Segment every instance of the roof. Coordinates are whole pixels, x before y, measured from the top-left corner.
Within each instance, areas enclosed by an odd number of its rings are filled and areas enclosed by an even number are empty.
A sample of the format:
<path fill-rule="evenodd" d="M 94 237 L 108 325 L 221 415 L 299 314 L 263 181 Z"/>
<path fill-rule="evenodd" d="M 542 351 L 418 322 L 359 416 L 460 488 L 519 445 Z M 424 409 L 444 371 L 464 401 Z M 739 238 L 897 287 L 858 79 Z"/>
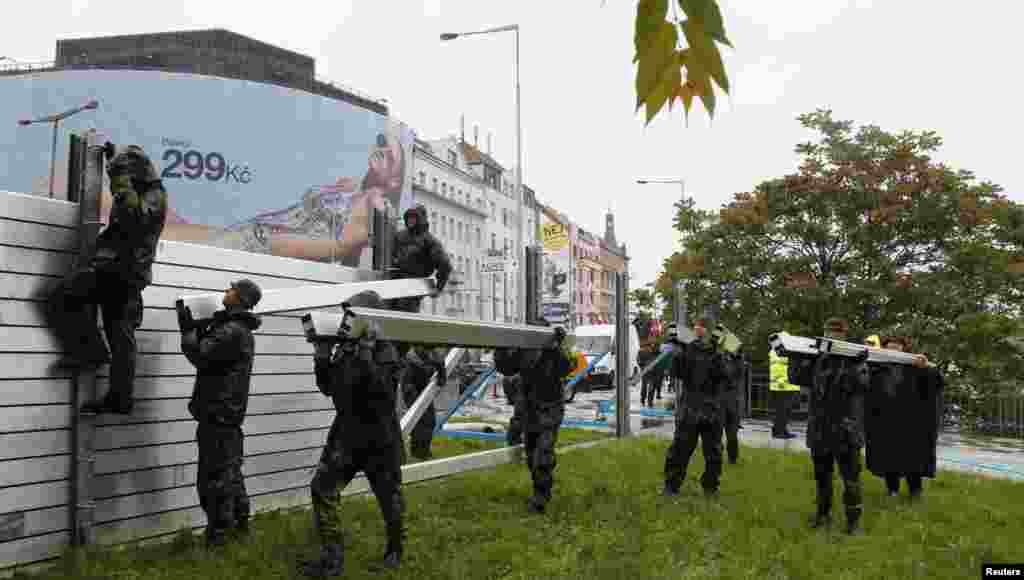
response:
<path fill-rule="evenodd" d="M 312 57 L 274 45 L 222 28 L 173 31 L 165 31 L 150 33 L 143 33 L 123 35 L 96 36 L 60 39 L 57 41 L 78 42 L 119 39 L 135 39 L 189 35 L 195 35 L 222 34 L 243 39 L 261 47 L 270 48 L 312 62 L 316 60 Z"/>
<path fill-rule="evenodd" d="M 482 163 L 496 168 L 500 170 L 504 171 L 504 167 L 489 155 L 481 151 L 475 146 L 463 141 L 459 143 L 461 145 L 465 159 L 468 164 L 473 165 Z"/>

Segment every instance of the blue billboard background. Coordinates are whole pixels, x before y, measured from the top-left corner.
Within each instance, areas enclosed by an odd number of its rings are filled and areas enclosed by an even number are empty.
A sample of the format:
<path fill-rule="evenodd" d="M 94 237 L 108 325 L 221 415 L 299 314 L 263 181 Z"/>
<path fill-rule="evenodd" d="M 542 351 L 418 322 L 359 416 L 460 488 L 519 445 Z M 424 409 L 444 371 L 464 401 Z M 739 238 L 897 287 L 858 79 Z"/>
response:
<path fill-rule="evenodd" d="M 68 133 L 96 129 L 102 138 L 121 146 L 138 144 L 157 162 L 173 209 L 164 238 L 319 260 L 350 258 L 364 248 L 367 212 L 389 201 L 399 212 L 411 206 L 412 131 L 380 114 L 337 100 L 270 84 L 189 74 L 126 70 L 43 71 L 0 79 L 0 189 L 45 195 L 48 190 L 52 124 L 18 125 L 17 120 L 48 116 L 97 100 L 98 110 L 82 112 L 61 123 L 57 149 L 55 198 L 66 199 Z"/>

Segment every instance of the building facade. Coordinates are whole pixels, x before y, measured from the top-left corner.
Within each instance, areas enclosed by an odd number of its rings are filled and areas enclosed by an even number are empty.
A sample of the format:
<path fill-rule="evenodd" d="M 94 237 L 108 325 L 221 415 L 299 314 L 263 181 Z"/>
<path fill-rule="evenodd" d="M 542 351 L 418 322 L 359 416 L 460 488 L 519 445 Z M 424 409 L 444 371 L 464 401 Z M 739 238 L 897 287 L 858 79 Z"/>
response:
<path fill-rule="evenodd" d="M 598 297 L 596 289 L 596 281 L 600 279 L 603 268 L 600 258 L 600 245 L 597 237 L 577 225 L 575 229 L 574 260 L 576 267 L 576 320 L 578 325 L 597 324 L 596 312 L 598 301 Z"/>
<path fill-rule="evenodd" d="M 458 142 L 452 139 L 430 141 L 418 140 L 414 146 L 413 178 L 416 203 L 424 204 L 428 213 L 431 232 L 444 244 L 453 266 L 453 275 L 449 286 L 439 298 L 426 300 L 424 312 L 470 320 L 494 320 L 494 313 L 485 302 L 484 291 L 489 284 L 480 273 L 482 254 L 488 248 L 489 194 L 483 181 L 470 171 Z"/>

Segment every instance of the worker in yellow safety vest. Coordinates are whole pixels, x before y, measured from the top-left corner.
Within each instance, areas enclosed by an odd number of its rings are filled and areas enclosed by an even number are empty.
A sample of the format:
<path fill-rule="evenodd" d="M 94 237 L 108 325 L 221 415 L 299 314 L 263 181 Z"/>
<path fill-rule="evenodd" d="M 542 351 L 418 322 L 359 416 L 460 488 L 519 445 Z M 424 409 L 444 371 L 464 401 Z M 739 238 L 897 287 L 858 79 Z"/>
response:
<path fill-rule="evenodd" d="M 788 378 L 788 359 L 780 356 L 770 349 L 769 353 L 770 361 L 770 374 L 769 389 L 774 399 L 774 422 L 772 432 L 773 438 L 786 439 L 791 439 L 797 436 L 788 431 L 789 414 L 800 392 L 800 387 L 789 383 Z"/>

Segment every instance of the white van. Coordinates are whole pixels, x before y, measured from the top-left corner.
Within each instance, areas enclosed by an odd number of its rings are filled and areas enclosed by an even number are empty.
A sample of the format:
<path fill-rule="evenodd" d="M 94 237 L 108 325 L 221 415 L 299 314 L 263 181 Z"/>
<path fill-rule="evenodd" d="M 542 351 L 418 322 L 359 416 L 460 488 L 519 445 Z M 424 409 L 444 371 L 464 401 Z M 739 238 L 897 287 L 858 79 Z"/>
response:
<path fill-rule="evenodd" d="M 604 353 L 610 353 L 596 364 L 589 375 L 581 382 L 588 386 L 595 387 L 615 388 L 615 378 L 616 358 L 614 353 L 615 331 L 615 325 L 607 324 L 577 326 L 574 332 L 575 349 L 583 353 L 591 364 L 594 358 Z M 638 334 L 635 326 L 629 324 L 629 343 L 631 375 L 635 376 L 640 370 L 638 363 L 638 356 L 640 345 Z"/>

